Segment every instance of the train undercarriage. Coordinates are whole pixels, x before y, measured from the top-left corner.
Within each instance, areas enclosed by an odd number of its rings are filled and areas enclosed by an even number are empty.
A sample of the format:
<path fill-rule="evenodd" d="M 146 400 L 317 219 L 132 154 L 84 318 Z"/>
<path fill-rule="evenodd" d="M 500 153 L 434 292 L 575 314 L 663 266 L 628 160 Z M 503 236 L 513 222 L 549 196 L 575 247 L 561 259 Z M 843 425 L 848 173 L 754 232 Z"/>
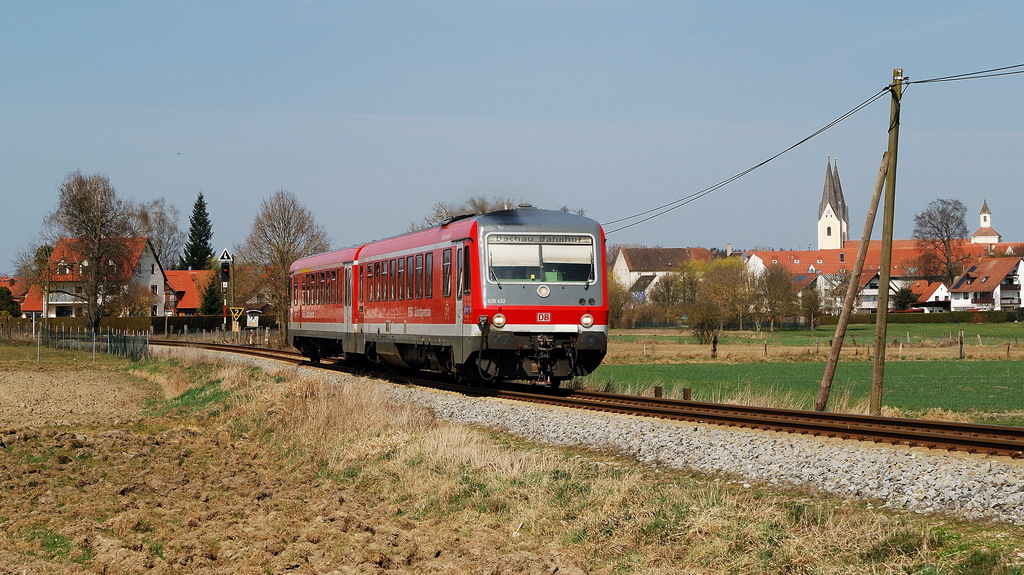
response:
<path fill-rule="evenodd" d="M 292 344 L 314 363 L 324 358 L 338 358 L 349 363 L 361 363 L 450 374 L 460 381 L 473 384 L 510 380 L 530 381 L 557 387 L 566 380 L 591 373 L 602 361 L 606 353 L 607 341 L 606 335 L 599 331 L 568 334 L 537 334 L 494 331 L 475 338 L 466 338 L 462 341 L 406 342 L 383 339 L 363 341 L 361 352 L 354 351 L 359 346 L 354 342 L 347 347 L 340 339 L 296 336 Z M 463 354 L 458 352 L 460 342 Z"/>

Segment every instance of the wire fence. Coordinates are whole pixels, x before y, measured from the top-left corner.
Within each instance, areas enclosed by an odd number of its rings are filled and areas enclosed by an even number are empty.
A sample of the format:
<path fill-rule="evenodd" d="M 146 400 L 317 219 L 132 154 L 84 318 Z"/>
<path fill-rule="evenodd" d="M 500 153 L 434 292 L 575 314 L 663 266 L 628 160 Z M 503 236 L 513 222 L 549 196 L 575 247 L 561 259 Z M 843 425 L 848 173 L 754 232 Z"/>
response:
<path fill-rule="evenodd" d="M 126 358 L 133 361 L 137 361 L 149 357 L 149 334 L 145 333 L 114 330 L 103 333 L 97 333 L 90 330 L 80 329 L 66 329 L 52 326 L 38 328 L 39 345 L 46 348 L 108 354 Z"/>

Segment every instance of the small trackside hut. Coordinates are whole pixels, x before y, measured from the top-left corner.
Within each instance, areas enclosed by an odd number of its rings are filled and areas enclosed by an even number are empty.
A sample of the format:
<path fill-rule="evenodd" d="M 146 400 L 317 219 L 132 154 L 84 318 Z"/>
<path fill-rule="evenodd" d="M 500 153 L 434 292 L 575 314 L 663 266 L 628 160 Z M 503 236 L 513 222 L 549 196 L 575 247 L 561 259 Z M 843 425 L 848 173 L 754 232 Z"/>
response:
<path fill-rule="evenodd" d="M 603 230 L 597 222 L 583 216 L 522 206 L 516 209 L 452 218 L 435 227 L 298 260 L 290 268 L 289 342 L 313 361 L 331 357 L 454 374 L 461 380 L 478 382 L 499 379 L 528 379 L 556 386 L 570 377 L 591 373 L 604 358 L 607 346 L 607 294 Z"/>

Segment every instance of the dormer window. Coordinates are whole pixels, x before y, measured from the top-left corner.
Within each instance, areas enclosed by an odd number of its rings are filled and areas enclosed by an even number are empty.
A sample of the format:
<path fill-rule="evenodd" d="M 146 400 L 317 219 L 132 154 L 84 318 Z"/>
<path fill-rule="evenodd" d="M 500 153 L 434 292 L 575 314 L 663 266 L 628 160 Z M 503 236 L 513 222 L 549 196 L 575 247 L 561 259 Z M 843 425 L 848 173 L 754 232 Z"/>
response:
<path fill-rule="evenodd" d="M 800 260 L 799 259 L 795 259 L 794 262 L 795 264 L 799 264 L 800 262 Z"/>

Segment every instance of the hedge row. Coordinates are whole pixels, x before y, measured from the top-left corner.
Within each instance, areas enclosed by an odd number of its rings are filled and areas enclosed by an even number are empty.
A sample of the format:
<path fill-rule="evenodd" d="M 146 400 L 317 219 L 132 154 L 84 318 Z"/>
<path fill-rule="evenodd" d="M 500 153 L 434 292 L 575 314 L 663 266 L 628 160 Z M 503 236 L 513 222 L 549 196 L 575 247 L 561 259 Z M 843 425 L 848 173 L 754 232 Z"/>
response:
<path fill-rule="evenodd" d="M 888 313 L 888 323 L 1000 323 L 1018 320 L 1018 312 L 1010 311 L 959 311 L 955 312 L 925 313 Z M 849 324 L 874 324 L 878 314 L 868 313 L 866 314 L 851 314 Z M 837 325 L 839 316 L 823 316 L 821 320 L 821 325 Z"/>

